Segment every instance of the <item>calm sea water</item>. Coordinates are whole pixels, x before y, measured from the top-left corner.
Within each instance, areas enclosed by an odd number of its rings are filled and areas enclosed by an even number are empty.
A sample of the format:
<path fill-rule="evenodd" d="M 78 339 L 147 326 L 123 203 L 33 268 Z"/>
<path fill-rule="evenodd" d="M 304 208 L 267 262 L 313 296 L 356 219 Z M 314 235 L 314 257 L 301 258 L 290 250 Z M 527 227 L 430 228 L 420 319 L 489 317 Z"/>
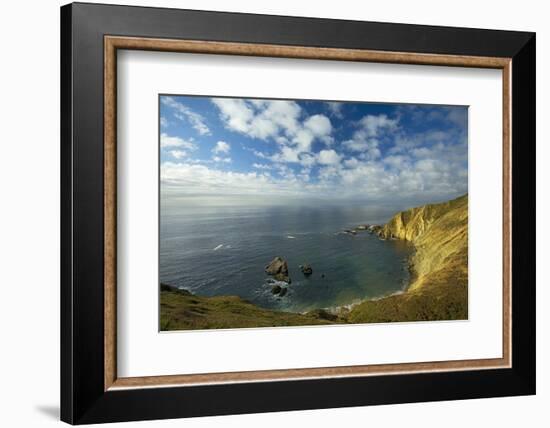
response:
<path fill-rule="evenodd" d="M 350 304 L 366 298 L 378 297 L 402 290 L 408 281 L 407 260 L 412 248 L 402 241 L 383 241 L 365 232 L 352 236 L 339 233 L 344 229 L 367 223 L 384 223 L 391 215 L 370 208 L 314 207 L 229 207 L 193 206 L 189 207 L 162 207 L 160 229 L 160 278 L 162 282 L 185 288 L 198 295 L 208 296 L 221 295 L 237 295 L 265 308 L 300 312 L 317 308 L 324 308 Z M 285 296 L 281 298 L 273 295 L 264 267 L 276 256 L 280 256 L 287 260 L 292 281 Z M 313 267 L 313 274 L 307 278 L 300 272 L 299 265 L 308 263 Z"/>

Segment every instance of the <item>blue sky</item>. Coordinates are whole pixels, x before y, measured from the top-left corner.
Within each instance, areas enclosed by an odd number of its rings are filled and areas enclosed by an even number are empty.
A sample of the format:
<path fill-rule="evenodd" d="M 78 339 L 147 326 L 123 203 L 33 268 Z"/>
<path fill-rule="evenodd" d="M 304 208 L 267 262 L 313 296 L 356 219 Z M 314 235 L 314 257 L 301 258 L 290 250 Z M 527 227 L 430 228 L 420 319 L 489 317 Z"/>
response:
<path fill-rule="evenodd" d="M 237 201 L 264 200 L 301 201 L 305 199 L 346 200 L 358 202 L 382 202 L 402 200 L 413 204 L 447 199 L 466 193 L 468 180 L 467 107 L 288 100 L 272 100 L 161 95 L 160 100 L 160 143 L 161 185 L 163 198 L 175 198 L 188 200 L 210 198 Z"/>

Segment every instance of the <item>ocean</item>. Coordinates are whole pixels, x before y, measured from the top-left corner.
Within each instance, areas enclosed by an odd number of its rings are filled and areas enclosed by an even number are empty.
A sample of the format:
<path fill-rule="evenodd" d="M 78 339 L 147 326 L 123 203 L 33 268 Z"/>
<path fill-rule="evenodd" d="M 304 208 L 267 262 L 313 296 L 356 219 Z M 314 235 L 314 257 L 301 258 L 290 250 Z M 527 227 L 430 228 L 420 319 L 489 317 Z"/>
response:
<path fill-rule="evenodd" d="M 162 206 L 160 225 L 160 281 L 169 285 L 184 288 L 200 296 L 237 295 L 261 307 L 279 310 L 298 312 L 353 304 L 364 299 L 381 297 L 403 290 L 408 283 L 407 260 L 413 249 L 407 242 L 396 240 L 382 241 L 366 232 L 361 232 L 354 236 L 341 233 L 344 229 L 350 229 L 362 224 L 383 224 L 395 213 L 369 207 L 313 206 L 220 206 L 182 204 L 175 206 Z M 280 297 L 272 294 L 273 281 L 263 270 L 276 255 L 284 258 L 288 263 L 291 281 L 286 296 Z M 314 273 L 307 278 L 298 267 L 304 264 L 311 264 Z"/>

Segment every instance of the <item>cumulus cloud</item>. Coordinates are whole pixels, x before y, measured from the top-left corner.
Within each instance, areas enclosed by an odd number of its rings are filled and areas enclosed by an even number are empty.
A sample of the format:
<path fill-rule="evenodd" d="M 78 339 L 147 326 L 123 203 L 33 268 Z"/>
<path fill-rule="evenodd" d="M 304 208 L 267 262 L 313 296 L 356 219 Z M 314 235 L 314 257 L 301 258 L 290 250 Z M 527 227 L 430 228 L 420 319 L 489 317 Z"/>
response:
<path fill-rule="evenodd" d="M 368 137 L 376 137 L 382 131 L 391 131 L 396 129 L 398 124 L 398 119 L 390 119 L 386 114 L 382 114 L 378 115 L 366 115 L 360 120 L 360 124 L 361 124 Z"/>
<path fill-rule="evenodd" d="M 220 163 L 231 163 L 232 161 L 233 160 L 229 157 L 215 156 L 212 158 L 213 162 Z"/>
<path fill-rule="evenodd" d="M 354 157 L 347 159 L 343 162 L 346 167 L 351 168 L 355 168 L 361 163 Z"/>
<path fill-rule="evenodd" d="M 187 156 L 187 152 L 182 150 L 173 150 L 169 152 L 171 156 L 175 158 L 176 159 L 181 159 Z"/>
<path fill-rule="evenodd" d="M 335 150 L 329 149 L 331 150 L 321 150 L 318 155 L 318 162 L 323 165 L 335 165 L 340 163 L 341 157 Z"/>
<path fill-rule="evenodd" d="M 377 148 L 379 143 L 377 139 L 365 139 L 361 136 L 356 133 L 354 139 L 344 141 L 341 145 L 350 151 L 359 152 L 364 152 L 373 149 Z"/>
<path fill-rule="evenodd" d="M 263 139 L 273 138 L 281 134 L 292 135 L 297 131 L 299 126 L 298 119 L 300 115 L 301 109 L 298 104 L 292 101 L 282 101 L 250 100 L 223 98 L 213 98 L 212 101 L 219 109 L 221 117 L 227 128 L 237 132 L 245 134 L 249 137 Z"/>
<path fill-rule="evenodd" d="M 209 128 L 206 124 L 204 117 L 198 113 L 197 113 L 192 110 L 187 106 L 171 97 L 167 96 L 163 96 L 161 99 L 161 103 L 173 109 L 175 117 L 183 121 L 187 121 L 200 135 L 210 135 L 211 133 Z"/>
<path fill-rule="evenodd" d="M 308 153 L 304 153 L 299 156 L 299 161 L 301 165 L 308 168 L 312 167 L 315 163 L 316 161 L 316 157 L 312 154 Z"/>
<path fill-rule="evenodd" d="M 343 107 L 343 103 L 339 102 L 326 102 L 326 105 L 331 115 L 339 119 L 343 119 L 343 111 L 342 113 Z"/>
<path fill-rule="evenodd" d="M 304 127 L 310 130 L 314 135 L 319 137 L 323 137 L 330 134 L 332 130 L 332 126 L 330 120 L 324 115 L 317 114 L 309 117 L 304 123 Z"/>
<path fill-rule="evenodd" d="M 261 170 L 271 170 L 272 168 L 272 166 L 267 164 L 255 163 L 253 163 L 252 166 L 253 168 Z"/>
<path fill-rule="evenodd" d="M 407 166 L 407 165 L 409 161 L 408 157 L 401 155 L 391 155 L 384 158 L 383 161 L 385 164 L 397 169 L 401 169 Z"/>
<path fill-rule="evenodd" d="M 215 146 L 212 150 L 212 152 L 216 154 L 223 153 L 227 154 L 230 150 L 230 145 L 226 142 L 222 141 L 218 141 Z"/>
<path fill-rule="evenodd" d="M 341 143 L 348 151 L 361 153 L 359 156 L 363 159 L 377 159 L 382 155 L 379 146 L 382 140 L 387 140 L 395 137 L 399 122 L 399 118 L 390 118 L 384 113 L 379 115 L 366 115 L 361 118 L 358 123 L 359 128 L 353 134 L 352 138 Z"/>
<path fill-rule="evenodd" d="M 192 139 L 187 140 L 176 136 L 171 136 L 165 133 L 161 133 L 160 144 L 162 148 L 168 148 L 175 147 L 184 148 L 190 150 L 196 150 L 197 146 Z"/>
<path fill-rule="evenodd" d="M 295 101 L 275 100 L 250 100 L 223 98 L 213 98 L 212 101 L 219 110 L 220 116 L 226 128 L 250 137 L 266 141 L 270 140 L 276 143 L 278 147 L 278 152 L 270 156 L 271 160 L 278 162 L 289 162 L 300 163 L 302 154 L 311 152 L 313 142 L 317 139 L 327 144 L 331 144 L 333 140 L 332 135 L 332 125 L 329 118 L 321 114 L 317 114 L 305 117 L 301 107 Z M 265 153 L 259 156 L 266 158 Z"/>

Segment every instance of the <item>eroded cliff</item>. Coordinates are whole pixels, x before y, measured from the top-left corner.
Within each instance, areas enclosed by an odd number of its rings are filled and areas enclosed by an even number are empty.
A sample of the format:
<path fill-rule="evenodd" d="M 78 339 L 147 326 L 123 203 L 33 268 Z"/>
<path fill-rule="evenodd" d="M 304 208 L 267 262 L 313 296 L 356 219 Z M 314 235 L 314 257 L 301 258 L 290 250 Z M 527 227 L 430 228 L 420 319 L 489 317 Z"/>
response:
<path fill-rule="evenodd" d="M 353 308 L 348 317 L 348 322 L 374 322 L 428 320 L 466 319 L 468 315 L 468 297 L 467 293 L 468 277 L 468 196 L 464 195 L 456 199 L 443 203 L 426 205 L 410 209 L 396 214 L 378 233 L 382 239 L 403 239 L 411 242 L 415 247 L 415 252 L 409 261 L 411 276 L 410 285 L 404 293 L 376 300 L 366 301 Z"/>

